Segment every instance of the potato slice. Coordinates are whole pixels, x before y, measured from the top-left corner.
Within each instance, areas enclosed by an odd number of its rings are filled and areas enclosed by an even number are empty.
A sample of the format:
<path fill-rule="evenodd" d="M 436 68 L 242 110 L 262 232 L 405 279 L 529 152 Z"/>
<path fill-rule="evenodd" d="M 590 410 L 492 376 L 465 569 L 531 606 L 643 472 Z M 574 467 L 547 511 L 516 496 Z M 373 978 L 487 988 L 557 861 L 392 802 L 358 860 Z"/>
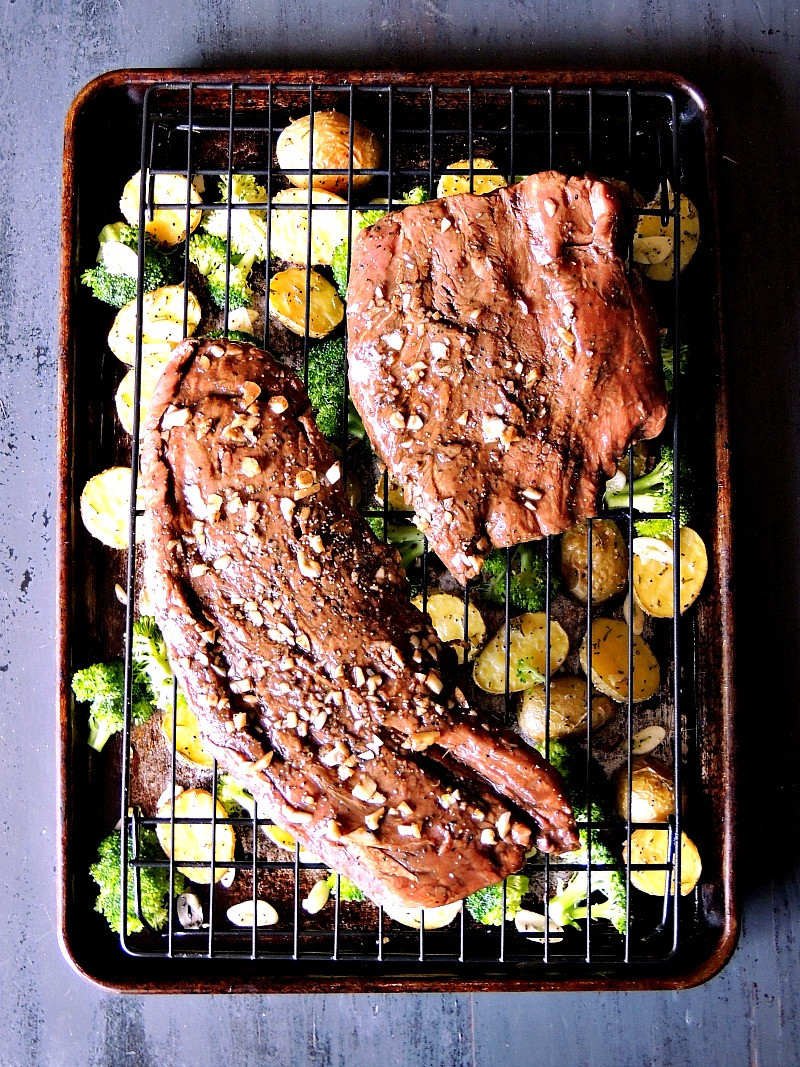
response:
<path fill-rule="evenodd" d="M 636 262 L 644 265 L 644 272 L 651 280 L 668 281 L 674 276 L 675 266 L 674 228 L 672 218 L 664 227 L 660 213 L 656 215 L 643 215 L 639 217 L 633 239 L 633 257 Z M 695 253 L 699 243 L 699 216 L 695 206 L 686 196 L 680 196 L 679 248 L 679 269 L 683 270 Z M 661 189 L 647 208 L 661 212 Z M 668 203 L 671 211 L 674 207 L 674 193 L 668 185 Z"/>
<path fill-rule="evenodd" d="M 480 174 L 481 171 L 494 171 L 498 169 L 491 159 L 475 157 L 472 164 L 473 173 L 471 187 L 469 173 L 465 176 L 449 173 L 442 174 L 437 185 L 437 197 L 442 197 L 459 193 L 470 192 L 477 194 L 485 194 L 506 186 L 506 180 L 498 174 Z M 470 160 L 460 160 L 450 165 L 447 171 L 460 170 L 470 170 Z"/>
<path fill-rule="evenodd" d="M 350 165 L 350 118 L 335 111 L 320 111 L 313 114 L 313 155 L 310 149 L 311 136 L 311 118 L 308 114 L 290 124 L 281 133 L 275 146 L 278 165 L 284 170 L 301 169 L 307 173 L 288 174 L 287 178 L 296 187 L 307 188 L 309 163 L 313 169 L 311 186 L 339 195 L 345 195 L 348 187 L 348 175 L 318 174 L 318 170 L 348 170 Z M 371 176 L 357 173 L 362 169 L 375 169 L 381 164 L 381 147 L 378 139 L 369 129 L 354 121 L 352 143 L 353 189 L 361 188 L 370 181 Z"/>
<path fill-rule="evenodd" d="M 169 360 L 172 350 L 178 342 L 193 335 L 200 321 L 201 313 L 199 302 L 190 290 L 187 295 L 187 321 L 184 333 L 184 288 L 181 284 L 161 287 L 144 295 L 142 309 L 142 358 L 154 365 L 164 366 Z M 123 363 L 133 366 L 136 354 L 137 302 L 133 300 L 118 310 L 107 341 L 111 350 Z"/>
<path fill-rule="evenodd" d="M 311 189 L 312 205 L 340 205 L 341 211 L 332 207 L 324 209 L 311 207 L 311 237 L 309 258 L 308 231 L 309 227 L 308 190 L 296 188 L 282 189 L 273 198 L 273 205 L 302 205 L 306 207 L 273 207 L 271 215 L 271 252 L 279 258 L 303 265 L 308 261 L 312 265 L 331 265 L 334 249 L 348 237 L 348 213 L 346 201 L 340 197 L 320 189 Z M 358 232 L 361 216 L 359 212 L 351 211 L 353 233 Z"/>
<path fill-rule="evenodd" d="M 666 830 L 636 829 L 631 835 L 631 864 L 663 864 L 669 862 L 670 833 Z M 686 834 L 681 833 L 681 863 L 680 894 L 685 897 L 696 887 L 702 872 L 702 862 L 697 848 Z M 649 871 L 645 870 L 636 871 L 631 870 L 631 884 L 648 895 L 663 896 L 666 890 L 668 870 Z M 627 841 L 623 845 L 623 858 L 627 863 Z"/>
<path fill-rule="evenodd" d="M 308 272 L 309 289 L 307 289 L 306 268 L 291 268 L 277 273 L 271 279 L 269 289 L 269 312 L 292 332 L 302 336 L 306 331 L 306 303 L 308 298 L 308 337 L 316 339 L 323 338 L 339 325 L 344 315 L 344 306 L 334 285 L 313 269 Z"/>
<path fill-rule="evenodd" d="M 453 645 L 459 662 L 463 664 L 465 657 L 465 642 L 464 626 L 465 614 L 463 600 L 451 594 L 438 592 L 428 595 L 426 609 L 437 634 L 442 641 Z M 468 660 L 472 660 L 486 638 L 486 626 L 480 611 L 470 602 L 467 613 L 468 647 L 466 651 Z M 411 601 L 419 610 L 423 610 L 423 596 L 417 596 Z"/>
<path fill-rule="evenodd" d="M 296 841 L 293 835 L 281 827 L 271 823 L 268 823 L 263 826 L 263 830 L 276 846 L 284 850 L 293 854 L 295 851 Z M 300 846 L 299 857 L 301 863 L 313 864 L 322 862 L 320 858 L 307 851 L 303 846 Z"/>
<path fill-rule="evenodd" d="M 129 434 L 133 434 L 134 376 L 134 371 L 132 367 L 125 375 L 118 386 L 115 397 L 117 415 L 124 430 Z M 146 358 L 142 363 L 140 383 L 140 426 L 144 424 L 155 389 L 163 369 L 163 365 Z"/>
<path fill-rule="evenodd" d="M 653 756 L 637 756 L 632 760 L 631 779 L 631 821 L 636 823 L 666 822 L 675 811 L 675 787 L 672 769 L 662 761 Z M 614 781 L 618 811 L 623 819 L 628 818 L 628 770 L 626 762 L 615 772 Z"/>
<path fill-rule="evenodd" d="M 131 467 L 111 467 L 92 477 L 85 485 L 80 498 L 80 514 L 88 532 L 110 548 L 127 549 L 129 542 L 129 527 Z M 143 507 L 141 488 L 137 485 L 137 506 Z M 141 532 L 137 530 L 137 540 L 141 540 Z"/>
<path fill-rule="evenodd" d="M 213 758 L 206 753 L 202 746 L 197 719 L 189 707 L 180 701 L 176 710 L 176 755 L 184 762 L 202 768 L 213 768 Z M 161 729 L 171 749 L 173 738 L 173 718 L 172 711 L 168 710 L 162 715 Z"/>
<path fill-rule="evenodd" d="M 182 206 L 175 208 L 154 208 L 152 219 L 145 213 L 145 231 L 161 245 L 173 246 L 184 241 L 186 234 L 186 207 Z M 194 183 L 189 183 L 183 174 L 157 174 L 153 180 L 153 203 L 187 205 L 187 197 L 191 204 L 201 204 L 201 197 Z M 120 203 L 120 208 L 125 219 L 132 226 L 139 226 L 141 170 L 126 183 Z M 189 229 L 192 233 L 199 224 L 202 213 L 200 209 L 191 209 L 189 216 Z"/>
<path fill-rule="evenodd" d="M 594 686 L 617 702 L 625 702 L 628 698 L 628 628 L 623 621 L 611 619 L 596 619 L 592 625 L 592 682 Z M 658 663 L 649 646 L 641 637 L 633 635 L 633 700 L 638 702 L 648 699 L 654 695 L 660 685 L 660 672 Z M 587 672 L 587 643 L 585 638 L 580 648 L 580 660 L 583 670 Z"/>
<path fill-rule="evenodd" d="M 633 593 L 635 601 L 643 611 L 655 617 L 668 618 L 673 617 L 674 601 L 674 588 L 673 543 L 671 539 L 663 538 L 663 543 L 667 547 L 669 560 L 644 556 L 637 551 L 637 537 L 633 544 Z M 689 527 L 682 527 L 680 531 L 680 612 L 685 612 L 699 596 L 708 571 L 708 561 L 706 547 L 701 537 Z"/>
<path fill-rule="evenodd" d="M 552 678 L 550 684 L 550 711 L 549 734 L 551 740 L 585 733 L 587 724 L 587 685 L 585 679 L 566 675 Z M 523 737 L 535 743 L 544 743 L 546 735 L 546 689 L 544 684 L 537 683 L 524 692 L 518 712 L 518 721 Z M 615 714 L 614 703 L 605 695 L 592 697 L 592 729 L 601 729 Z"/>
<path fill-rule="evenodd" d="M 595 519 L 592 523 L 592 603 L 601 603 L 622 592 L 627 584 L 628 556 L 626 545 L 614 520 Z M 581 602 L 586 603 L 588 595 L 588 523 L 581 523 L 564 533 L 561 542 L 561 569 L 567 590 Z"/>
<path fill-rule="evenodd" d="M 547 617 L 545 613 L 527 613 L 510 621 L 509 692 L 519 692 L 542 680 L 546 668 Z M 473 677 L 479 687 L 490 693 L 504 693 L 506 688 L 506 654 L 505 627 L 502 627 L 483 649 L 475 664 Z M 559 669 L 565 660 L 569 650 L 568 636 L 557 620 L 551 619 L 549 660 L 551 674 Z"/>
<path fill-rule="evenodd" d="M 235 833 L 232 825 L 216 822 L 215 841 L 212 845 L 212 819 L 215 813 L 217 820 L 228 818 L 228 812 L 208 791 L 201 789 L 188 789 L 180 792 L 172 802 L 168 797 L 158 806 L 157 813 L 160 818 L 171 818 L 174 810 L 175 819 L 202 819 L 199 823 L 174 822 L 174 857 L 172 851 L 172 830 L 169 822 L 156 825 L 157 836 L 162 848 L 168 857 L 174 858 L 178 864 L 187 864 L 211 861 L 213 854 L 216 864 L 214 871 L 214 881 L 221 881 L 232 869 L 223 865 L 233 859 L 235 848 Z M 197 867 L 189 865 L 181 865 L 177 868 L 189 879 L 198 884 L 210 884 L 212 880 L 212 867 Z"/>
<path fill-rule="evenodd" d="M 450 924 L 462 912 L 463 901 L 459 901 L 439 907 L 417 909 L 413 908 L 406 908 L 399 905 L 384 905 L 384 913 L 396 922 L 409 927 L 415 930 L 419 930 L 423 924 L 425 930 L 431 930 L 438 929 Z"/>

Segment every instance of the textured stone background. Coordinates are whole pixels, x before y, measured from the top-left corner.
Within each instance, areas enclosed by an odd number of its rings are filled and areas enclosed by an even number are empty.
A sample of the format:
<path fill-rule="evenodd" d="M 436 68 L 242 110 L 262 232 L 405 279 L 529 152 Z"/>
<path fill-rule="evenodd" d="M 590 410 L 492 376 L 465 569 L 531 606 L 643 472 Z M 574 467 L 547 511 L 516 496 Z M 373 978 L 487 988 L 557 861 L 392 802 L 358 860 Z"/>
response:
<path fill-rule="evenodd" d="M 708 5 L 692 0 L 355 0 L 322 5 L 305 0 L 4 0 L 0 12 L 0 378 L 0 564 L 3 579 L 0 636 L 0 848 L 0 978 L 0 1064 L 164 1064 L 380 1065 L 536 1064 L 792 1065 L 800 1062 L 798 929 L 798 717 L 798 468 L 793 451 L 800 436 L 798 408 L 798 149 L 800 16 L 787 0 L 732 0 Z M 742 941 L 730 966 L 706 987 L 679 994 L 347 997 L 121 997 L 100 992 L 75 975 L 60 957 L 55 934 L 54 506 L 56 345 L 60 170 L 64 116 L 75 93 L 95 74 L 120 66 L 302 66 L 378 66 L 605 65 L 673 68 L 693 78 L 710 96 L 720 125 L 722 208 L 736 484 L 741 772 L 740 874 L 744 913 Z"/>

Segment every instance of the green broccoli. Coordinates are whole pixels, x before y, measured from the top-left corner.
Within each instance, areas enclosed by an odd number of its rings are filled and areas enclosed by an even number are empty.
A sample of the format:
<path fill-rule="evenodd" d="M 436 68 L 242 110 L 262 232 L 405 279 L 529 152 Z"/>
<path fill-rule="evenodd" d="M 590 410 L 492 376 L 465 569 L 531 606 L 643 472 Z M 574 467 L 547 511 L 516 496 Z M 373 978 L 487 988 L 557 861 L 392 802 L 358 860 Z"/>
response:
<path fill-rule="evenodd" d="M 410 190 L 401 197 L 402 203 L 405 205 L 421 204 L 430 200 L 430 196 L 427 190 L 421 186 L 417 186 Z"/>
<path fill-rule="evenodd" d="M 603 827 L 614 821 L 615 816 L 603 799 L 593 799 L 589 807 L 583 797 L 586 784 L 585 758 L 564 742 L 556 740 L 550 743 L 548 757 L 550 763 L 564 779 L 579 829 L 581 848 L 567 858 L 576 863 L 590 859 L 591 865 L 612 868 L 607 870 L 592 870 L 591 881 L 592 898 L 596 892 L 604 898 L 596 903 L 592 900 L 591 919 L 605 918 L 621 933 L 625 933 L 627 921 L 626 914 L 627 894 L 625 877 L 618 857 L 607 846 Z M 576 871 L 566 882 L 559 885 L 556 895 L 549 903 L 549 917 L 560 926 L 577 925 L 578 920 L 589 917 L 587 894 L 589 880 L 587 871 Z M 589 811 L 591 815 L 591 835 L 585 825 Z M 544 754 L 544 745 L 536 747 Z"/>
<path fill-rule="evenodd" d="M 227 294 L 229 311 L 250 305 L 254 296 L 247 281 L 255 259 L 252 255 L 244 256 L 231 250 L 229 255 L 228 245 L 224 239 L 209 233 L 196 233 L 191 236 L 189 244 L 189 259 L 204 277 L 212 300 L 219 308 L 224 308 Z"/>
<path fill-rule="evenodd" d="M 137 933 L 144 929 L 143 921 L 153 930 L 160 930 L 168 922 L 169 867 L 139 867 L 139 896 L 141 907 L 141 917 L 136 911 L 136 876 L 133 868 L 129 865 L 127 884 L 127 909 L 124 917 L 121 910 L 122 898 L 121 876 L 122 856 L 122 840 L 120 831 L 116 830 L 99 845 L 97 861 L 90 866 L 90 874 L 100 889 L 94 909 L 105 916 L 112 931 L 121 934 L 124 922 L 127 933 Z M 141 829 L 139 858 L 152 861 L 165 859 L 154 830 Z M 176 895 L 183 892 L 185 881 L 177 870 L 174 875 L 174 890 Z"/>
<path fill-rule="evenodd" d="M 674 504 L 674 460 L 672 448 L 662 444 L 660 459 L 652 471 L 637 478 L 632 482 L 633 492 L 632 506 L 636 511 L 663 514 L 672 512 Z M 607 488 L 604 497 L 606 506 L 611 509 L 628 507 L 630 502 L 629 484 L 625 484 L 620 487 Z M 686 473 L 685 467 L 681 467 L 681 474 Z M 620 478 L 619 471 L 614 480 Z"/>
<path fill-rule="evenodd" d="M 142 616 L 134 622 L 133 629 L 132 655 L 135 665 L 148 677 L 156 706 L 164 711 L 172 711 L 174 675 L 169 661 L 165 641 L 154 619 L 149 616 Z M 178 707 L 187 707 L 185 695 L 178 689 L 177 699 Z"/>
<path fill-rule="evenodd" d="M 223 338 L 233 342 L 245 343 L 254 345 L 261 348 L 263 344 L 263 339 L 258 338 L 251 334 L 243 331 L 231 330 L 226 332 L 220 329 L 214 329 L 205 334 L 206 339 L 218 339 Z"/>
<path fill-rule="evenodd" d="M 253 174 L 233 174 L 231 181 L 231 204 L 257 203 L 264 206 L 258 208 L 231 210 L 230 215 L 230 244 L 239 255 L 255 260 L 267 260 L 269 251 L 267 215 L 264 209 L 267 201 L 266 189 L 257 182 Z M 228 240 L 228 214 L 226 210 L 217 209 L 204 213 L 203 226 L 206 232 L 224 240 Z M 219 182 L 221 202 L 228 203 L 228 176 L 223 176 Z"/>
<path fill-rule="evenodd" d="M 523 897 L 529 890 L 529 878 L 524 875 L 510 875 L 505 880 L 505 909 L 503 897 L 503 882 L 488 886 L 467 897 L 465 902 L 467 909 L 475 920 L 485 925 L 501 926 L 504 917 L 511 922 L 521 907 Z"/>
<path fill-rule="evenodd" d="M 97 258 L 98 266 L 84 271 L 80 280 L 89 287 L 96 298 L 114 307 L 119 308 L 136 298 L 139 271 L 138 250 L 138 229 L 121 222 L 105 226 L 99 235 L 100 247 Z M 148 292 L 157 288 L 174 283 L 179 277 L 181 268 L 179 258 L 161 250 L 150 237 L 146 235 L 144 245 L 144 266 L 142 280 L 143 291 Z"/>
<path fill-rule="evenodd" d="M 318 427 L 326 438 L 338 438 L 341 414 L 345 399 L 346 350 L 344 338 L 326 339 L 309 350 L 308 369 L 308 394 Z M 361 440 L 365 435 L 363 424 L 348 397 L 347 406 L 347 436 Z"/>
<path fill-rule="evenodd" d="M 519 682 L 526 686 L 532 685 L 536 683 L 544 684 L 546 679 L 544 675 L 534 667 L 530 658 L 520 658 L 517 663 L 516 671 Z"/>
<path fill-rule="evenodd" d="M 425 553 L 425 542 L 423 533 L 412 523 L 405 524 L 388 522 L 385 527 L 382 517 L 369 517 L 367 521 L 376 537 L 380 540 L 392 545 L 399 551 L 404 570 L 408 571 L 413 563 Z"/>
<path fill-rule="evenodd" d="M 343 875 L 338 875 L 336 871 L 331 871 L 327 878 L 327 884 L 334 895 L 338 894 L 340 901 L 363 902 L 368 899 L 365 893 L 349 879 Z"/>
<path fill-rule="evenodd" d="M 674 346 L 668 345 L 663 338 L 661 344 L 661 353 L 665 385 L 668 393 L 673 393 L 675 381 Z M 678 374 L 684 375 L 687 369 L 689 356 L 689 346 L 682 343 L 679 348 Z"/>
<path fill-rule="evenodd" d="M 546 605 L 547 573 L 546 560 L 539 547 L 533 543 L 518 545 L 511 554 L 510 600 L 515 609 L 525 612 L 541 612 Z M 507 553 L 502 549 L 494 549 L 486 558 L 481 574 L 480 590 L 485 598 L 492 603 L 505 604 L 506 588 Z M 551 596 L 557 591 L 560 581 L 557 575 L 551 574 Z"/>
<path fill-rule="evenodd" d="M 249 792 L 240 785 L 232 775 L 224 773 L 218 776 L 216 798 L 225 808 L 230 816 L 236 818 L 246 816 L 259 818 L 265 813 L 258 809 L 257 802 Z"/>
<path fill-rule="evenodd" d="M 88 743 L 96 751 L 101 751 L 111 736 L 123 730 L 125 681 L 124 664 L 120 659 L 105 663 L 97 663 L 74 673 L 72 680 L 72 688 L 77 701 L 90 702 Z M 134 723 L 139 724 L 146 722 L 154 712 L 153 695 L 146 676 L 134 663 L 133 668 L 131 703 L 131 718 Z"/>

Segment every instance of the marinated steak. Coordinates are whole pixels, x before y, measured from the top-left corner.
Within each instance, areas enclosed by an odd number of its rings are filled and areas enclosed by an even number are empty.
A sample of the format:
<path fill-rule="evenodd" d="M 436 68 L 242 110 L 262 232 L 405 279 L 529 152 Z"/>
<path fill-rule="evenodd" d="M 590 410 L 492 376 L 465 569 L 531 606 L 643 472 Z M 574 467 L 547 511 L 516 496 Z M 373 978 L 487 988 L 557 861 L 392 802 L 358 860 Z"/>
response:
<path fill-rule="evenodd" d="M 349 372 L 351 396 L 377 452 L 401 487 L 437 554 L 461 582 L 479 573 L 486 551 L 557 533 L 596 513 L 599 475 L 615 473 L 617 458 L 637 439 L 657 436 L 667 413 L 655 315 L 637 274 L 627 275 L 619 253 L 620 205 L 616 189 L 596 179 L 568 177 L 553 171 L 529 176 L 520 183 L 486 195 L 459 194 L 391 213 L 360 233 L 354 245 L 348 295 Z"/>
<path fill-rule="evenodd" d="M 306 848 L 359 884 L 374 900 L 432 907 L 457 900 L 521 867 L 531 842 L 548 851 L 572 851 L 578 844 L 573 817 L 559 778 L 537 753 L 497 724 L 481 721 L 446 675 L 444 650 L 427 618 L 411 604 L 409 587 L 394 549 L 378 543 L 363 518 L 350 508 L 331 449 L 316 427 L 302 382 L 265 352 L 248 345 L 187 340 L 178 347 L 156 390 L 145 435 L 142 471 L 147 504 L 146 581 L 178 677 L 198 719 L 204 746 L 253 793 L 276 823 L 292 832 Z"/>

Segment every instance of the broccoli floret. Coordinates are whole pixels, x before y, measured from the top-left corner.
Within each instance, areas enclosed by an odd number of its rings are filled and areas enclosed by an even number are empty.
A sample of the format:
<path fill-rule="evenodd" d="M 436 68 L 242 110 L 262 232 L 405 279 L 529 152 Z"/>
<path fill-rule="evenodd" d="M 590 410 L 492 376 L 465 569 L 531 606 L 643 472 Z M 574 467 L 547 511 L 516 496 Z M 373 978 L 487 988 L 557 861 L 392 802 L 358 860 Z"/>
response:
<path fill-rule="evenodd" d="M 160 930 L 168 921 L 169 879 L 169 867 L 139 867 L 141 919 L 136 910 L 135 871 L 129 864 L 127 884 L 126 928 L 128 933 L 137 933 L 144 929 L 142 918 L 152 930 Z M 113 932 L 120 933 L 123 928 L 123 916 L 121 912 L 121 881 L 122 843 L 121 832 L 117 829 L 99 845 L 97 861 L 90 867 L 90 874 L 100 889 L 95 907 L 106 919 Z M 163 860 L 164 856 L 153 830 L 142 828 L 139 839 L 140 847 L 139 858 L 146 860 Z M 177 895 L 182 892 L 185 884 L 183 876 L 177 870 L 174 875 L 174 890 Z"/>
<path fill-rule="evenodd" d="M 662 444 L 660 459 L 652 471 L 633 480 L 633 508 L 638 511 L 659 514 L 664 514 L 672 511 L 674 504 L 674 460 L 672 448 Z M 623 487 L 610 491 L 606 490 L 605 499 L 606 506 L 611 509 L 628 507 L 630 500 L 629 487 L 626 483 Z M 681 474 L 685 474 L 685 468 L 681 467 Z"/>
<path fill-rule="evenodd" d="M 625 880 L 618 857 L 606 845 L 601 827 L 613 822 L 615 816 L 602 798 L 594 799 L 588 807 L 585 799 L 586 773 L 585 761 L 578 752 L 562 741 L 555 740 L 550 743 L 548 755 L 549 762 L 564 780 L 579 827 L 580 849 L 566 858 L 578 863 L 589 857 L 592 865 L 608 866 L 616 869 L 592 871 L 591 884 L 592 898 L 597 893 L 604 898 L 596 903 L 592 900 L 591 919 L 606 918 L 621 933 L 625 933 L 627 892 Z M 587 891 L 589 882 L 587 871 L 576 871 L 569 880 L 559 886 L 556 896 L 550 901 L 550 918 L 560 926 L 576 925 L 579 919 L 588 918 Z M 589 811 L 591 815 L 591 834 L 580 823 L 586 823 Z M 536 746 L 544 755 L 544 745 Z"/>
<path fill-rule="evenodd" d="M 81 281 L 89 287 L 95 297 L 112 306 L 118 308 L 136 298 L 139 268 L 138 257 L 138 229 L 121 222 L 104 227 L 100 234 L 100 248 L 97 259 L 98 266 L 85 271 L 81 276 Z M 180 272 L 179 260 L 160 249 L 150 237 L 146 235 L 144 244 L 143 291 L 148 292 L 176 281 Z"/>
<path fill-rule="evenodd" d="M 529 686 L 538 683 L 543 684 L 546 678 L 541 673 L 533 664 L 530 658 L 519 658 L 516 670 L 518 681 L 525 686 Z"/>
<path fill-rule="evenodd" d="M 410 190 L 401 197 L 402 202 L 409 205 L 420 204 L 430 200 L 430 196 L 427 190 L 421 186 L 417 186 Z"/>
<path fill-rule="evenodd" d="M 224 239 L 209 233 L 194 233 L 190 239 L 189 248 L 189 259 L 204 277 L 212 300 L 219 308 L 224 308 L 227 290 L 229 311 L 251 305 L 253 294 L 247 281 L 255 258 L 251 255 L 245 256 L 231 250 L 229 258 L 227 243 Z"/>
<path fill-rule="evenodd" d="M 230 330 L 226 333 L 220 329 L 214 329 L 205 334 L 206 339 L 215 339 L 224 338 L 230 341 L 251 344 L 261 348 L 262 343 L 262 339 L 257 338 L 253 335 L 244 331 Z"/>
<path fill-rule="evenodd" d="M 149 680 L 156 706 L 164 711 L 172 711 L 174 675 L 167 654 L 166 643 L 153 617 L 142 616 L 134 622 L 132 652 L 134 662 Z M 184 694 L 178 689 L 177 699 L 178 709 L 188 707 Z"/>
<path fill-rule="evenodd" d="M 547 573 L 546 561 L 537 545 L 529 543 L 518 546 L 511 555 L 510 600 L 515 609 L 525 612 L 541 612 L 546 605 Z M 495 549 L 486 557 L 482 571 L 480 589 L 485 599 L 498 604 L 505 604 L 507 557 L 506 551 Z M 551 574 L 551 595 L 555 595 L 560 583 L 558 576 Z"/>
<path fill-rule="evenodd" d="M 388 522 L 385 527 L 382 517 L 371 517 L 366 520 L 377 538 L 393 546 L 399 551 L 404 570 L 408 571 L 413 563 L 425 553 L 425 542 L 423 534 L 414 523 L 405 524 Z"/>
<path fill-rule="evenodd" d="M 465 900 L 466 908 L 475 920 L 485 925 L 501 926 L 504 917 L 503 898 L 503 882 L 476 891 Z M 510 875 L 505 880 L 505 919 L 512 921 L 521 907 L 522 899 L 529 889 L 529 877 L 522 875 Z"/>
<path fill-rule="evenodd" d="M 308 368 L 308 394 L 318 427 L 325 437 L 336 439 L 339 435 L 341 413 L 345 400 L 346 350 L 344 339 L 340 337 L 326 340 L 310 349 Z M 361 440 L 365 435 L 365 429 L 357 412 L 348 397 L 347 406 L 347 427 L 349 436 Z"/>
<path fill-rule="evenodd" d="M 72 679 L 72 689 L 77 700 L 90 703 L 89 718 L 89 745 L 96 751 L 101 751 L 111 736 L 123 730 L 125 681 L 124 664 L 120 659 L 105 663 L 97 663 L 76 672 Z M 153 695 L 147 678 L 134 664 L 132 681 L 131 710 L 132 721 L 137 724 L 145 723 L 153 713 Z"/>
<path fill-rule="evenodd" d="M 336 871 L 331 871 L 327 878 L 327 884 L 334 895 L 338 894 L 340 901 L 363 902 L 368 899 L 365 893 L 349 879 L 343 875 L 337 875 Z"/>
<path fill-rule="evenodd" d="M 661 354 L 665 384 L 668 394 L 673 392 L 675 381 L 674 346 L 668 344 L 662 339 L 661 346 Z M 679 348 L 678 374 L 682 375 L 686 373 L 689 356 L 689 346 L 682 343 Z"/>
<path fill-rule="evenodd" d="M 336 285 L 342 298 L 346 299 L 348 279 L 348 254 L 349 244 L 346 238 L 337 245 L 332 254 L 331 265 L 331 271 Z"/>
<path fill-rule="evenodd" d="M 238 254 L 256 260 L 264 260 L 268 258 L 267 221 L 266 211 L 262 208 L 231 210 L 230 217 L 230 244 Z M 257 203 L 265 204 L 267 199 L 266 189 L 257 182 L 254 175 L 233 174 L 231 181 L 231 204 Z M 205 231 L 224 240 L 228 239 L 228 212 L 218 209 L 205 213 L 203 223 Z M 220 178 L 220 196 L 223 203 L 228 203 L 228 180 L 226 175 Z"/>
<path fill-rule="evenodd" d="M 264 813 L 259 811 L 257 803 L 251 794 L 239 784 L 233 776 L 223 773 L 218 776 L 216 798 L 224 806 L 230 817 L 242 817 L 247 815 L 251 818 L 260 817 Z"/>

